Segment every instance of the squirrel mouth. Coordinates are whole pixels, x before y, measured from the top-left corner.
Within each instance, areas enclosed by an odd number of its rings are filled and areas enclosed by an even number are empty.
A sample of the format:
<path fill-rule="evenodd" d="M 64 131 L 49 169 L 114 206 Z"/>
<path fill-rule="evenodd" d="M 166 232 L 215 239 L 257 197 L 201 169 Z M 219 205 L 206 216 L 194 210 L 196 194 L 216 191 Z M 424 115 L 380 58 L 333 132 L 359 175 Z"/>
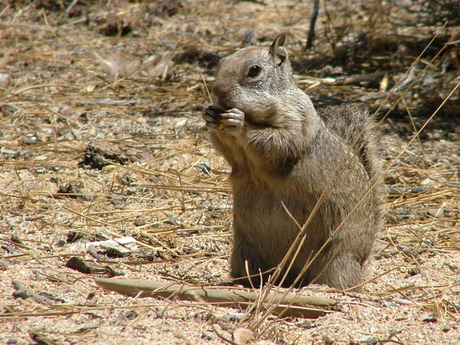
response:
<path fill-rule="evenodd" d="M 215 98 L 213 96 L 213 106 L 217 107 L 218 108 L 223 110 L 224 111 L 231 109 L 233 108 L 231 107 L 230 107 L 225 103 L 220 100 L 221 99 Z"/>

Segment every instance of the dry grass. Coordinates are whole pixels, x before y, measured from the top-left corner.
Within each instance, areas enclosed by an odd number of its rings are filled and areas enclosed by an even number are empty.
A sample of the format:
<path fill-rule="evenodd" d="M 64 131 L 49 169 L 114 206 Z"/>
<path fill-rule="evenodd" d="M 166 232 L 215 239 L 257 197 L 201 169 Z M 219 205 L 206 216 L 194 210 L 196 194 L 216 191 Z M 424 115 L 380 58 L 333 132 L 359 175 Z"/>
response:
<path fill-rule="evenodd" d="M 252 329 L 257 336 L 256 343 L 317 344 L 459 344 L 460 318 L 460 175 L 459 90 L 459 45 L 459 24 L 448 10 L 456 5 L 448 1 L 442 11 L 432 1 L 413 1 L 406 7 L 373 0 L 363 5 L 326 0 L 320 10 L 313 51 L 304 52 L 312 2 L 261 3 L 191 2 L 168 1 L 148 2 L 40 1 L 3 3 L 0 8 L 0 37 L 3 43 L 0 58 L 0 244 L 0 343 L 29 344 L 37 334 L 60 344 L 71 343 L 221 344 L 215 325 L 227 336 L 240 326 Z M 296 76 L 318 106 L 348 100 L 367 103 L 380 121 L 381 151 L 387 170 L 384 177 L 389 189 L 387 223 L 367 282 L 360 293 L 339 293 L 318 285 L 295 291 L 300 294 L 340 299 L 341 311 L 313 320 L 274 317 L 258 304 L 248 314 L 211 304 L 127 297 L 99 289 L 92 277 L 65 267 L 70 256 L 77 256 L 99 268 L 112 267 L 100 276 L 122 272 L 126 278 L 142 278 L 201 285 L 222 283 L 228 280 L 228 254 L 231 247 L 231 192 L 227 181 L 228 165 L 209 147 L 200 114 L 209 100 L 203 80 L 211 86 L 217 60 L 235 49 L 246 28 L 250 27 L 265 42 L 286 31 Z M 135 236 L 140 251 L 119 259 L 106 252 L 86 252 L 76 244 L 125 236 Z M 20 283 L 33 294 L 26 299 L 13 295 L 18 288 L 12 282 Z M 90 162 L 106 165 L 100 169 L 89 167 Z"/>

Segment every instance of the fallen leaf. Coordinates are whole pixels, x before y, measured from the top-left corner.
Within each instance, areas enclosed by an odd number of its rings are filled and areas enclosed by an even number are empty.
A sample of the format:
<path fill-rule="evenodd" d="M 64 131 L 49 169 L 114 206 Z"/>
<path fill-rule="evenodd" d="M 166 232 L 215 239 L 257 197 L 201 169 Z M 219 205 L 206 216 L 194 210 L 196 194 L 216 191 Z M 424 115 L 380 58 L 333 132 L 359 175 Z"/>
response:
<path fill-rule="evenodd" d="M 239 345 L 247 345 L 251 344 L 255 337 L 254 336 L 254 332 L 246 328 L 238 328 L 234 330 L 233 335 L 233 340 Z"/>

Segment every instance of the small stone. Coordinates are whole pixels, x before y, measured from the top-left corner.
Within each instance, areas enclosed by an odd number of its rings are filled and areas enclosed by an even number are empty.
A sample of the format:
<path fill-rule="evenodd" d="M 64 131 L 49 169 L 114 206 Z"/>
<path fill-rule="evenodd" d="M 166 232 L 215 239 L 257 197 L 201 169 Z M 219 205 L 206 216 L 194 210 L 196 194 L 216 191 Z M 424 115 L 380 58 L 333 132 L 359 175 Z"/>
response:
<path fill-rule="evenodd" d="M 9 85 L 10 79 L 11 79 L 9 74 L 5 73 L 0 73 L 0 87 L 7 87 Z"/>
<path fill-rule="evenodd" d="M 214 340 L 215 338 L 215 336 L 211 333 L 207 331 L 203 331 L 201 337 L 203 339 L 210 340 Z"/>
<path fill-rule="evenodd" d="M 88 265 L 87 265 L 85 261 L 80 258 L 76 257 L 72 257 L 66 262 L 66 267 L 73 269 L 82 273 L 84 273 L 88 274 L 93 272 L 95 270 Z"/>
<path fill-rule="evenodd" d="M 232 321 L 239 321 L 244 317 L 244 313 L 230 313 L 228 317 L 229 320 Z"/>
<path fill-rule="evenodd" d="M 323 334 L 322 339 L 326 345 L 332 345 L 334 344 L 334 340 L 332 340 L 328 335 L 324 335 Z"/>
<path fill-rule="evenodd" d="M 424 322 L 430 323 L 434 323 L 438 321 L 437 317 L 433 316 L 429 317 L 427 317 L 421 320 Z"/>
<path fill-rule="evenodd" d="M 147 222 L 143 219 L 137 219 L 134 221 L 134 225 L 138 227 L 140 226 L 144 226 L 146 223 Z"/>
<path fill-rule="evenodd" d="M 38 141 L 38 137 L 32 134 L 28 134 L 22 138 L 22 142 L 27 145 L 32 145 L 37 143 Z"/>

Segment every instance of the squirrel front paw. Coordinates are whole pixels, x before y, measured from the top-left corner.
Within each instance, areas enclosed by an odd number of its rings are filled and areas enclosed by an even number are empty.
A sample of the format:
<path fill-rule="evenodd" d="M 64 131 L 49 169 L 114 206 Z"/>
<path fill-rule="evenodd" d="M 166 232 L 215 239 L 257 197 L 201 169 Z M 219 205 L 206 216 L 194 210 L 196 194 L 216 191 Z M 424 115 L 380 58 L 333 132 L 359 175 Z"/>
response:
<path fill-rule="evenodd" d="M 220 120 L 220 114 L 224 112 L 224 110 L 214 106 L 208 106 L 205 110 L 202 116 L 205 122 L 207 127 L 214 129 L 218 129 L 221 123 Z"/>
<path fill-rule="evenodd" d="M 223 130 L 240 129 L 242 128 L 244 124 L 245 114 L 240 110 L 236 108 L 231 109 L 221 113 L 220 116 L 220 124 L 219 129 Z"/>
<path fill-rule="evenodd" d="M 233 129 L 239 129 L 243 127 L 244 121 L 245 116 L 243 112 L 235 108 L 225 111 L 217 107 L 213 106 L 208 106 L 205 110 L 203 114 L 203 118 L 206 122 L 206 126 L 213 129 L 225 130 L 226 129 L 230 130 Z"/>

